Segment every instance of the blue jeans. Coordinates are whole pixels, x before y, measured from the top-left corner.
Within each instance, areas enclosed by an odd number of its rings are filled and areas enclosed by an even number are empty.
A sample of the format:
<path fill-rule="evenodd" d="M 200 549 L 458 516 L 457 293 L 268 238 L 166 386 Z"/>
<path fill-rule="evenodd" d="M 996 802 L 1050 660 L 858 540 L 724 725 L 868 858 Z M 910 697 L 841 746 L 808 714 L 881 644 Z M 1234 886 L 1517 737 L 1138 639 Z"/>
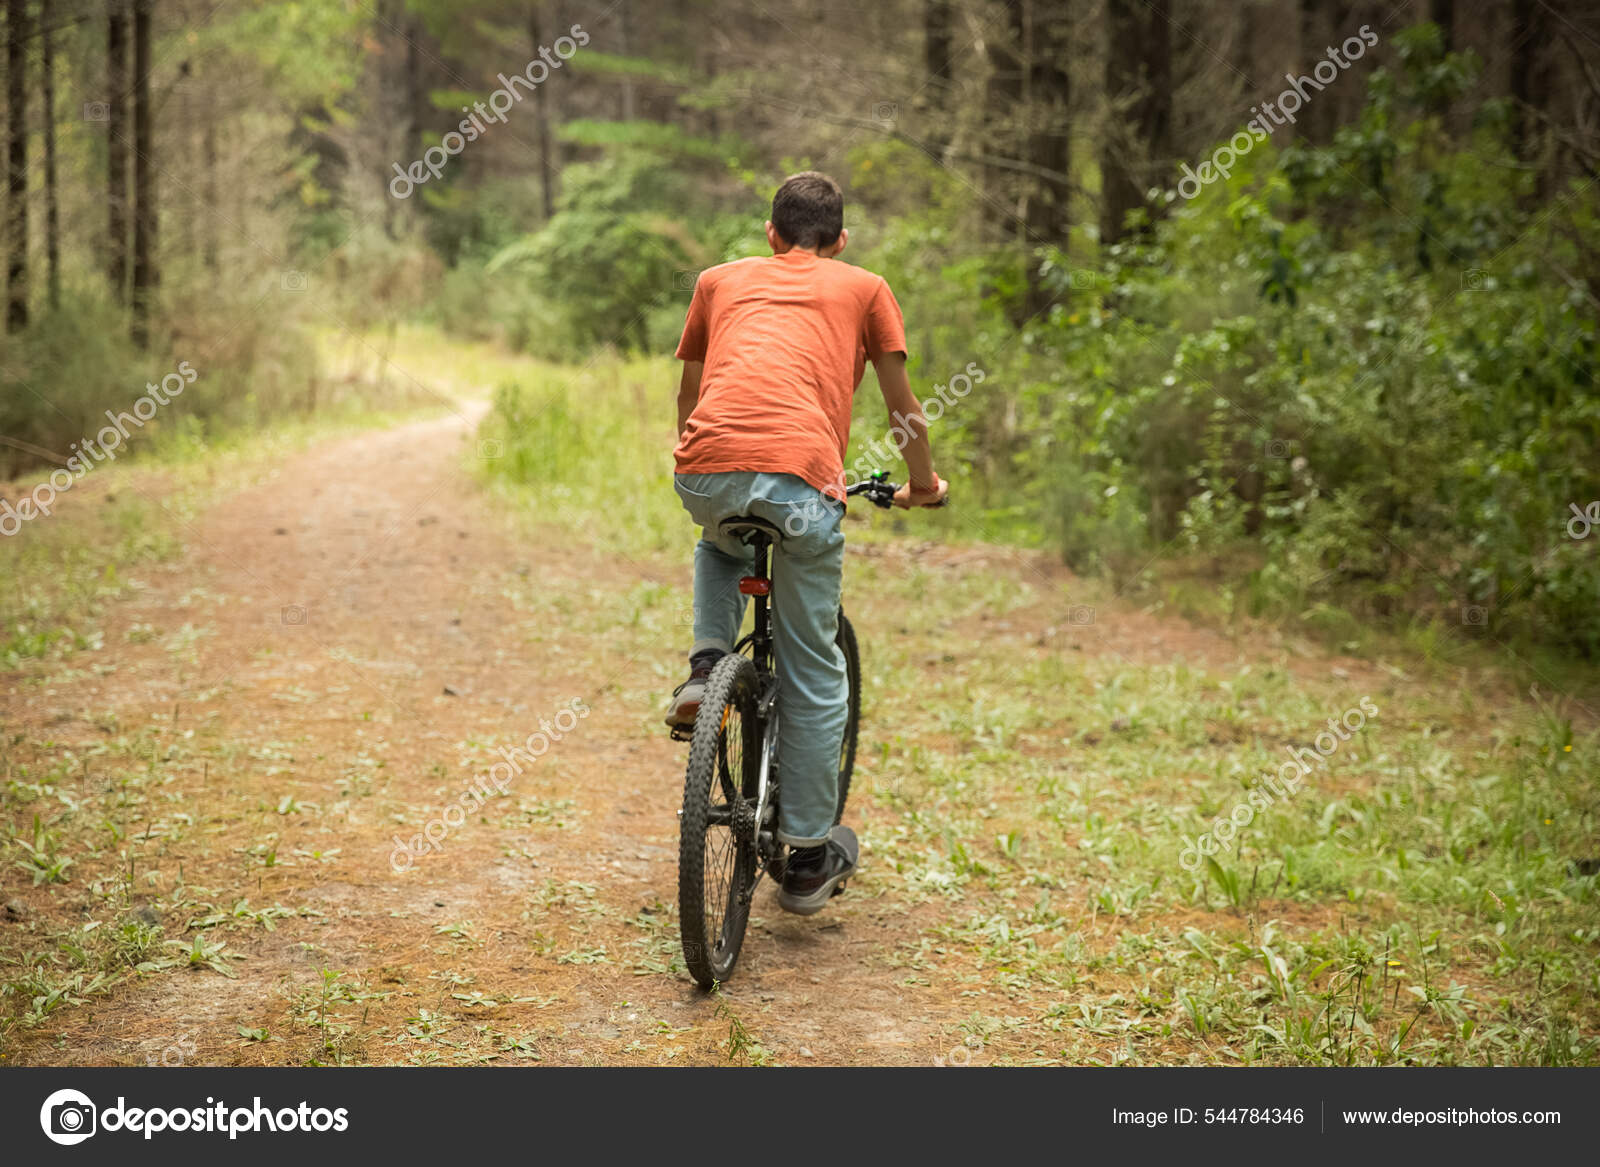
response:
<path fill-rule="evenodd" d="M 837 799 L 838 769 L 847 711 L 847 678 L 843 656 L 836 644 L 842 582 L 844 507 L 794 475 L 740 472 L 675 475 L 676 490 L 693 520 L 704 529 L 694 556 L 694 652 L 710 649 L 732 652 L 744 614 L 746 598 L 738 590 L 738 580 L 752 571 L 753 549 L 718 532 L 721 521 L 750 514 L 775 524 L 785 535 L 772 548 L 774 634 L 780 723 L 778 757 L 781 780 L 779 839 L 795 847 L 822 844 L 833 825 Z"/>

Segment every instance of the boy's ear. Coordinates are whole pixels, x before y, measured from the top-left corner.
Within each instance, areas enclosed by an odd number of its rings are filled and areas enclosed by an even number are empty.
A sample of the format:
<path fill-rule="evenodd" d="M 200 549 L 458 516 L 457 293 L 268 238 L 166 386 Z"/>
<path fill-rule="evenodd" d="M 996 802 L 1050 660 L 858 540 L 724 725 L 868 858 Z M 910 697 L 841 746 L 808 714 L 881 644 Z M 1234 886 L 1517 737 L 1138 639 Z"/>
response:
<path fill-rule="evenodd" d="M 787 243 L 775 229 L 772 223 L 769 219 L 764 225 L 767 240 L 772 251 L 776 255 L 791 249 Z"/>
<path fill-rule="evenodd" d="M 835 257 L 844 251 L 848 241 L 848 229 L 842 228 L 835 244 L 829 254 L 831 257 Z"/>

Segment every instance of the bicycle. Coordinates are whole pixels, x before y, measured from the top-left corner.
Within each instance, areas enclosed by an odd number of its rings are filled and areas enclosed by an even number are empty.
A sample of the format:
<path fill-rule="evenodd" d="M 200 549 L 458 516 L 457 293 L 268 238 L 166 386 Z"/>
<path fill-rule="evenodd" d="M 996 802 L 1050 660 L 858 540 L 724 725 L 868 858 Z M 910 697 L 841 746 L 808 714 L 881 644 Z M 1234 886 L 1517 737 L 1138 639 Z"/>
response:
<path fill-rule="evenodd" d="M 740 580 L 740 592 L 753 598 L 754 629 L 712 668 L 692 732 L 673 730 L 673 738 L 691 742 L 680 819 L 679 892 L 680 933 L 687 970 L 703 989 L 727 979 L 740 954 L 753 898 L 763 872 L 782 882 L 786 852 L 776 835 L 780 785 L 776 761 L 779 721 L 777 710 L 778 683 L 773 648 L 769 552 L 785 532 L 756 516 L 742 516 L 723 521 L 721 530 L 754 548 L 753 572 Z M 845 659 L 848 688 L 846 725 L 840 756 L 835 828 L 848 833 L 848 845 L 855 848 L 854 834 L 839 826 L 847 800 L 856 753 L 860 711 L 860 663 L 854 629 L 841 609 L 836 643 Z M 887 481 L 886 471 L 847 489 L 846 497 L 862 497 L 882 509 L 891 506 L 897 487 Z"/>

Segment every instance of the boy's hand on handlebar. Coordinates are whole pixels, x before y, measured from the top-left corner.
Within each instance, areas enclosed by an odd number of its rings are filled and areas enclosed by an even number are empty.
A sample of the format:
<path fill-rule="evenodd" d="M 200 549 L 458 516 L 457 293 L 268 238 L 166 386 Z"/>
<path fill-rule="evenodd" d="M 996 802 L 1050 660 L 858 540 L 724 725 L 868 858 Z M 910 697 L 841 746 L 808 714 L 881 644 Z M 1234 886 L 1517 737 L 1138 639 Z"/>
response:
<path fill-rule="evenodd" d="M 894 495 L 893 504 L 897 507 L 908 509 L 915 507 L 936 507 L 944 504 L 948 495 L 949 483 L 935 475 L 933 489 L 913 489 L 913 484 L 909 481 L 900 487 Z"/>

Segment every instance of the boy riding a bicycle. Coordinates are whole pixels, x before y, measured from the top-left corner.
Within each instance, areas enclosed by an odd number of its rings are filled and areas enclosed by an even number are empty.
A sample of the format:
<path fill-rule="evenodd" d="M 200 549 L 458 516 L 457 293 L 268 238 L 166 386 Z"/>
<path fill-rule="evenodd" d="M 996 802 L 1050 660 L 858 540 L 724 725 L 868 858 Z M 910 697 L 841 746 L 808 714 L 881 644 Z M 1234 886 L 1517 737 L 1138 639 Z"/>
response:
<path fill-rule="evenodd" d="M 900 507 L 939 505 L 949 488 L 934 471 L 924 415 L 907 377 L 904 326 L 897 302 L 881 276 L 835 261 L 847 244 L 841 187 L 824 173 L 804 172 L 789 177 L 777 191 L 765 230 L 773 254 L 721 264 L 699 274 L 676 356 L 684 363 L 679 392 L 675 487 L 689 514 L 703 530 L 695 551 L 694 630 L 689 677 L 675 690 L 666 721 L 679 730 L 692 728 L 713 665 L 735 646 L 746 603 L 738 583 L 752 563 L 750 549 L 718 529 L 728 519 L 753 514 L 783 531 L 773 548 L 777 673 L 783 730 L 777 749 L 783 789 L 777 838 L 791 848 L 778 900 L 786 910 L 807 914 L 818 910 L 855 868 L 849 851 L 830 838 L 837 798 L 838 764 L 847 712 L 846 666 L 836 645 L 842 578 L 845 451 L 848 445 L 853 394 L 870 359 L 890 414 L 899 418 L 909 479 L 893 500 Z"/>

